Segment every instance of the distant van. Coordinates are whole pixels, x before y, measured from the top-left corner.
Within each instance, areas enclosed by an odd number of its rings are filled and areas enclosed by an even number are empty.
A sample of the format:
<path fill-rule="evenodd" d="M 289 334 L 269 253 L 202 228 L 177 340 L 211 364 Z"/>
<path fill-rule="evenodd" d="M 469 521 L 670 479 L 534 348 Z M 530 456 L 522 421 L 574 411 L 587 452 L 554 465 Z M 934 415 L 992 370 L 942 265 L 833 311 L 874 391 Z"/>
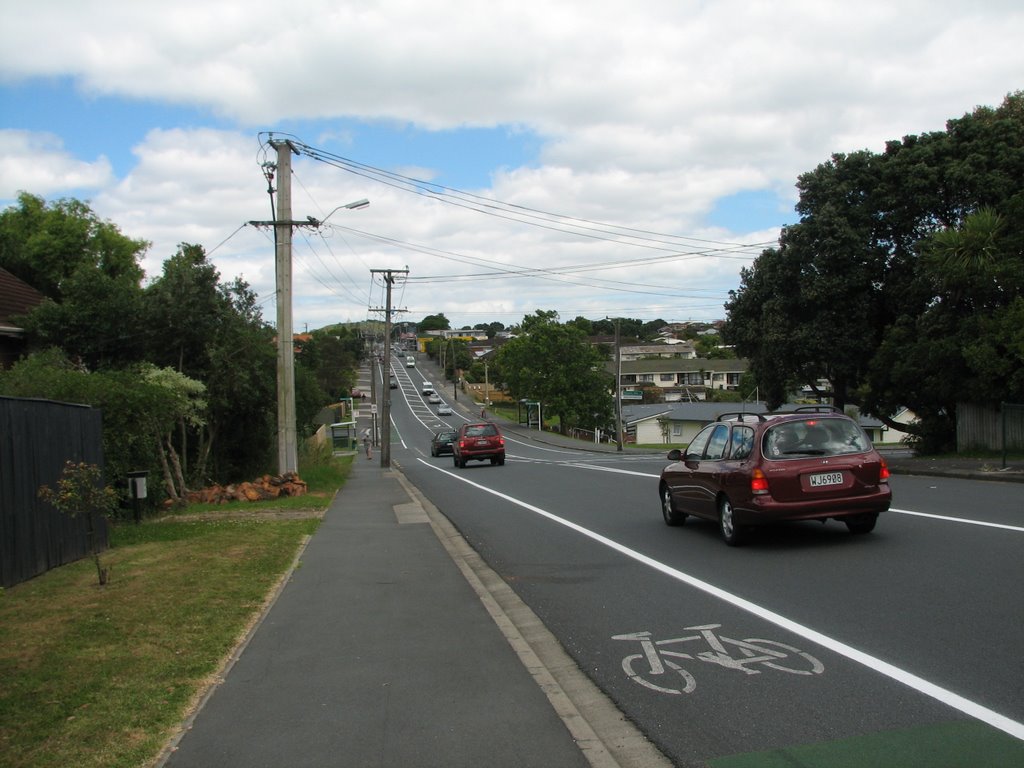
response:
<path fill-rule="evenodd" d="M 415 368 L 415 359 L 411 354 L 406 357 L 406 368 Z"/>

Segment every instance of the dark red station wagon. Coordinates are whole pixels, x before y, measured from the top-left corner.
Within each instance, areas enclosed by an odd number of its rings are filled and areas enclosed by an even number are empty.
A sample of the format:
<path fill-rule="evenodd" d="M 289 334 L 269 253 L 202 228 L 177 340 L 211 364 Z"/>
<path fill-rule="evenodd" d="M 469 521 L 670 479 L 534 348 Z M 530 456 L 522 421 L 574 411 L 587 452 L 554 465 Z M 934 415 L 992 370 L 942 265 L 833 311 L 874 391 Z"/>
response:
<path fill-rule="evenodd" d="M 475 460 L 480 461 L 489 460 L 492 465 L 503 465 L 505 461 L 505 448 L 504 439 L 498 427 L 491 422 L 463 424 L 459 429 L 456 437 L 452 444 L 454 466 L 464 468 L 468 460 Z"/>
<path fill-rule="evenodd" d="M 890 508 L 889 468 L 856 421 L 832 407 L 813 406 L 790 412 L 765 414 L 725 413 L 698 434 L 684 452 L 673 450 L 666 456 L 671 463 L 662 470 L 659 489 L 664 522 L 671 526 L 681 525 L 689 515 L 718 521 L 722 538 L 731 546 L 741 543 L 750 527 L 782 521 L 835 519 L 844 522 L 851 533 L 864 534 L 873 531 L 879 514 Z"/>

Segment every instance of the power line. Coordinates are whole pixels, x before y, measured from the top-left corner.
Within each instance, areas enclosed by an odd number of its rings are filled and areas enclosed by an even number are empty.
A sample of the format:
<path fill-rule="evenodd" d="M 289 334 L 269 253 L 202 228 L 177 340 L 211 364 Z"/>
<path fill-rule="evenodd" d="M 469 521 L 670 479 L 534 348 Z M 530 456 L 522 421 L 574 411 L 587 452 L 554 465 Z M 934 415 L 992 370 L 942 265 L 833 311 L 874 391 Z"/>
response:
<path fill-rule="evenodd" d="M 702 247 L 708 245 L 723 246 L 728 249 L 745 248 L 764 248 L 772 243 L 737 243 L 664 233 L 595 221 L 484 197 L 435 183 L 402 175 L 317 149 L 299 141 L 291 143 L 298 153 L 356 175 L 417 195 L 478 212 L 548 229 L 640 247 L 651 247 L 664 250 L 669 246 L 678 249 L 681 243 L 699 243 Z"/>

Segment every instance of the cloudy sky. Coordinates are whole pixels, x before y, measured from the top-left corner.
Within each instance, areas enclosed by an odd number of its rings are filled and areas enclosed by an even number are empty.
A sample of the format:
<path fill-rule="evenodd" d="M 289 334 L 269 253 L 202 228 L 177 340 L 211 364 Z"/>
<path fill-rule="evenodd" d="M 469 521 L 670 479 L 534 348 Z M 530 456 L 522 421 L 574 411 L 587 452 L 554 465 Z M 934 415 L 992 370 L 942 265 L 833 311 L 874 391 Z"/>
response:
<path fill-rule="evenodd" d="M 152 279 L 181 242 L 202 244 L 226 281 L 240 275 L 257 291 L 269 322 L 276 314 L 273 233 L 247 224 L 273 216 L 265 170 L 277 157 L 268 141 L 290 139 L 304 152 L 293 159 L 292 218 L 327 220 L 320 228 L 296 228 L 294 247 L 294 322 L 296 330 L 381 316 L 384 293 L 372 270 L 409 270 L 393 296 L 401 320 L 442 312 L 458 327 L 497 320 L 510 326 L 538 309 L 557 310 L 562 318 L 620 316 L 673 321 L 721 319 L 727 292 L 739 286 L 739 271 L 794 220 L 795 179 L 837 152 L 883 149 L 884 141 L 944 128 L 945 122 L 1024 87 L 1024 6 L 1017 0 L 775 0 L 432 0 L 177 1 L 119 0 L 0 0 L 5 33 L 0 55 L 0 205 L 11 206 L 20 190 L 51 200 L 78 197 L 128 235 L 152 243 L 142 266 Z M 333 209 L 364 197 L 372 203 L 362 210 Z"/>

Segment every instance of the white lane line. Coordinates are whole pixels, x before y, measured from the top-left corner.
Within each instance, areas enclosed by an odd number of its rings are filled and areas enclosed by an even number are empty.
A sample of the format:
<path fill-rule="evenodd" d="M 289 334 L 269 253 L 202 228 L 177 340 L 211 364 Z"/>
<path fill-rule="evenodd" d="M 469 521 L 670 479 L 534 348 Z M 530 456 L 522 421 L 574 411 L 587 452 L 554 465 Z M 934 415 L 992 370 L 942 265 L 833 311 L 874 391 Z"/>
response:
<path fill-rule="evenodd" d="M 896 508 L 890 508 L 887 512 L 951 522 L 967 524 L 1024 533 L 1024 526 L 1018 526 L 964 518 L 926 513 Z M 587 464 L 575 462 L 558 462 L 559 466 L 615 473 L 657 479 L 660 475 Z"/>
<path fill-rule="evenodd" d="M 907 515 L 934 519 L 952 522 L 1009 530 L 1017 532 L 1024 532 L 1024 527 L 960 518 L 913 511 L 909 510 L 890 508 L 889 512 Z"/>
<path fill-rule="evenodd" d="M 1020 740 L 1024 740 L 1024 725 L 1010 718 L 844 643 L 793 621 L 781 615 L 702 580 L 666 565 L 604 536 L 535 506 L 474 482 L 457 473 L 442 469 L 422 459 L 417 459 L 425 466 L 487 493 L 491 494 L 566 527 L 672 578 L 693 587 L 827 649 L 865 666 L 961 712 L 984 722 Z"/>

